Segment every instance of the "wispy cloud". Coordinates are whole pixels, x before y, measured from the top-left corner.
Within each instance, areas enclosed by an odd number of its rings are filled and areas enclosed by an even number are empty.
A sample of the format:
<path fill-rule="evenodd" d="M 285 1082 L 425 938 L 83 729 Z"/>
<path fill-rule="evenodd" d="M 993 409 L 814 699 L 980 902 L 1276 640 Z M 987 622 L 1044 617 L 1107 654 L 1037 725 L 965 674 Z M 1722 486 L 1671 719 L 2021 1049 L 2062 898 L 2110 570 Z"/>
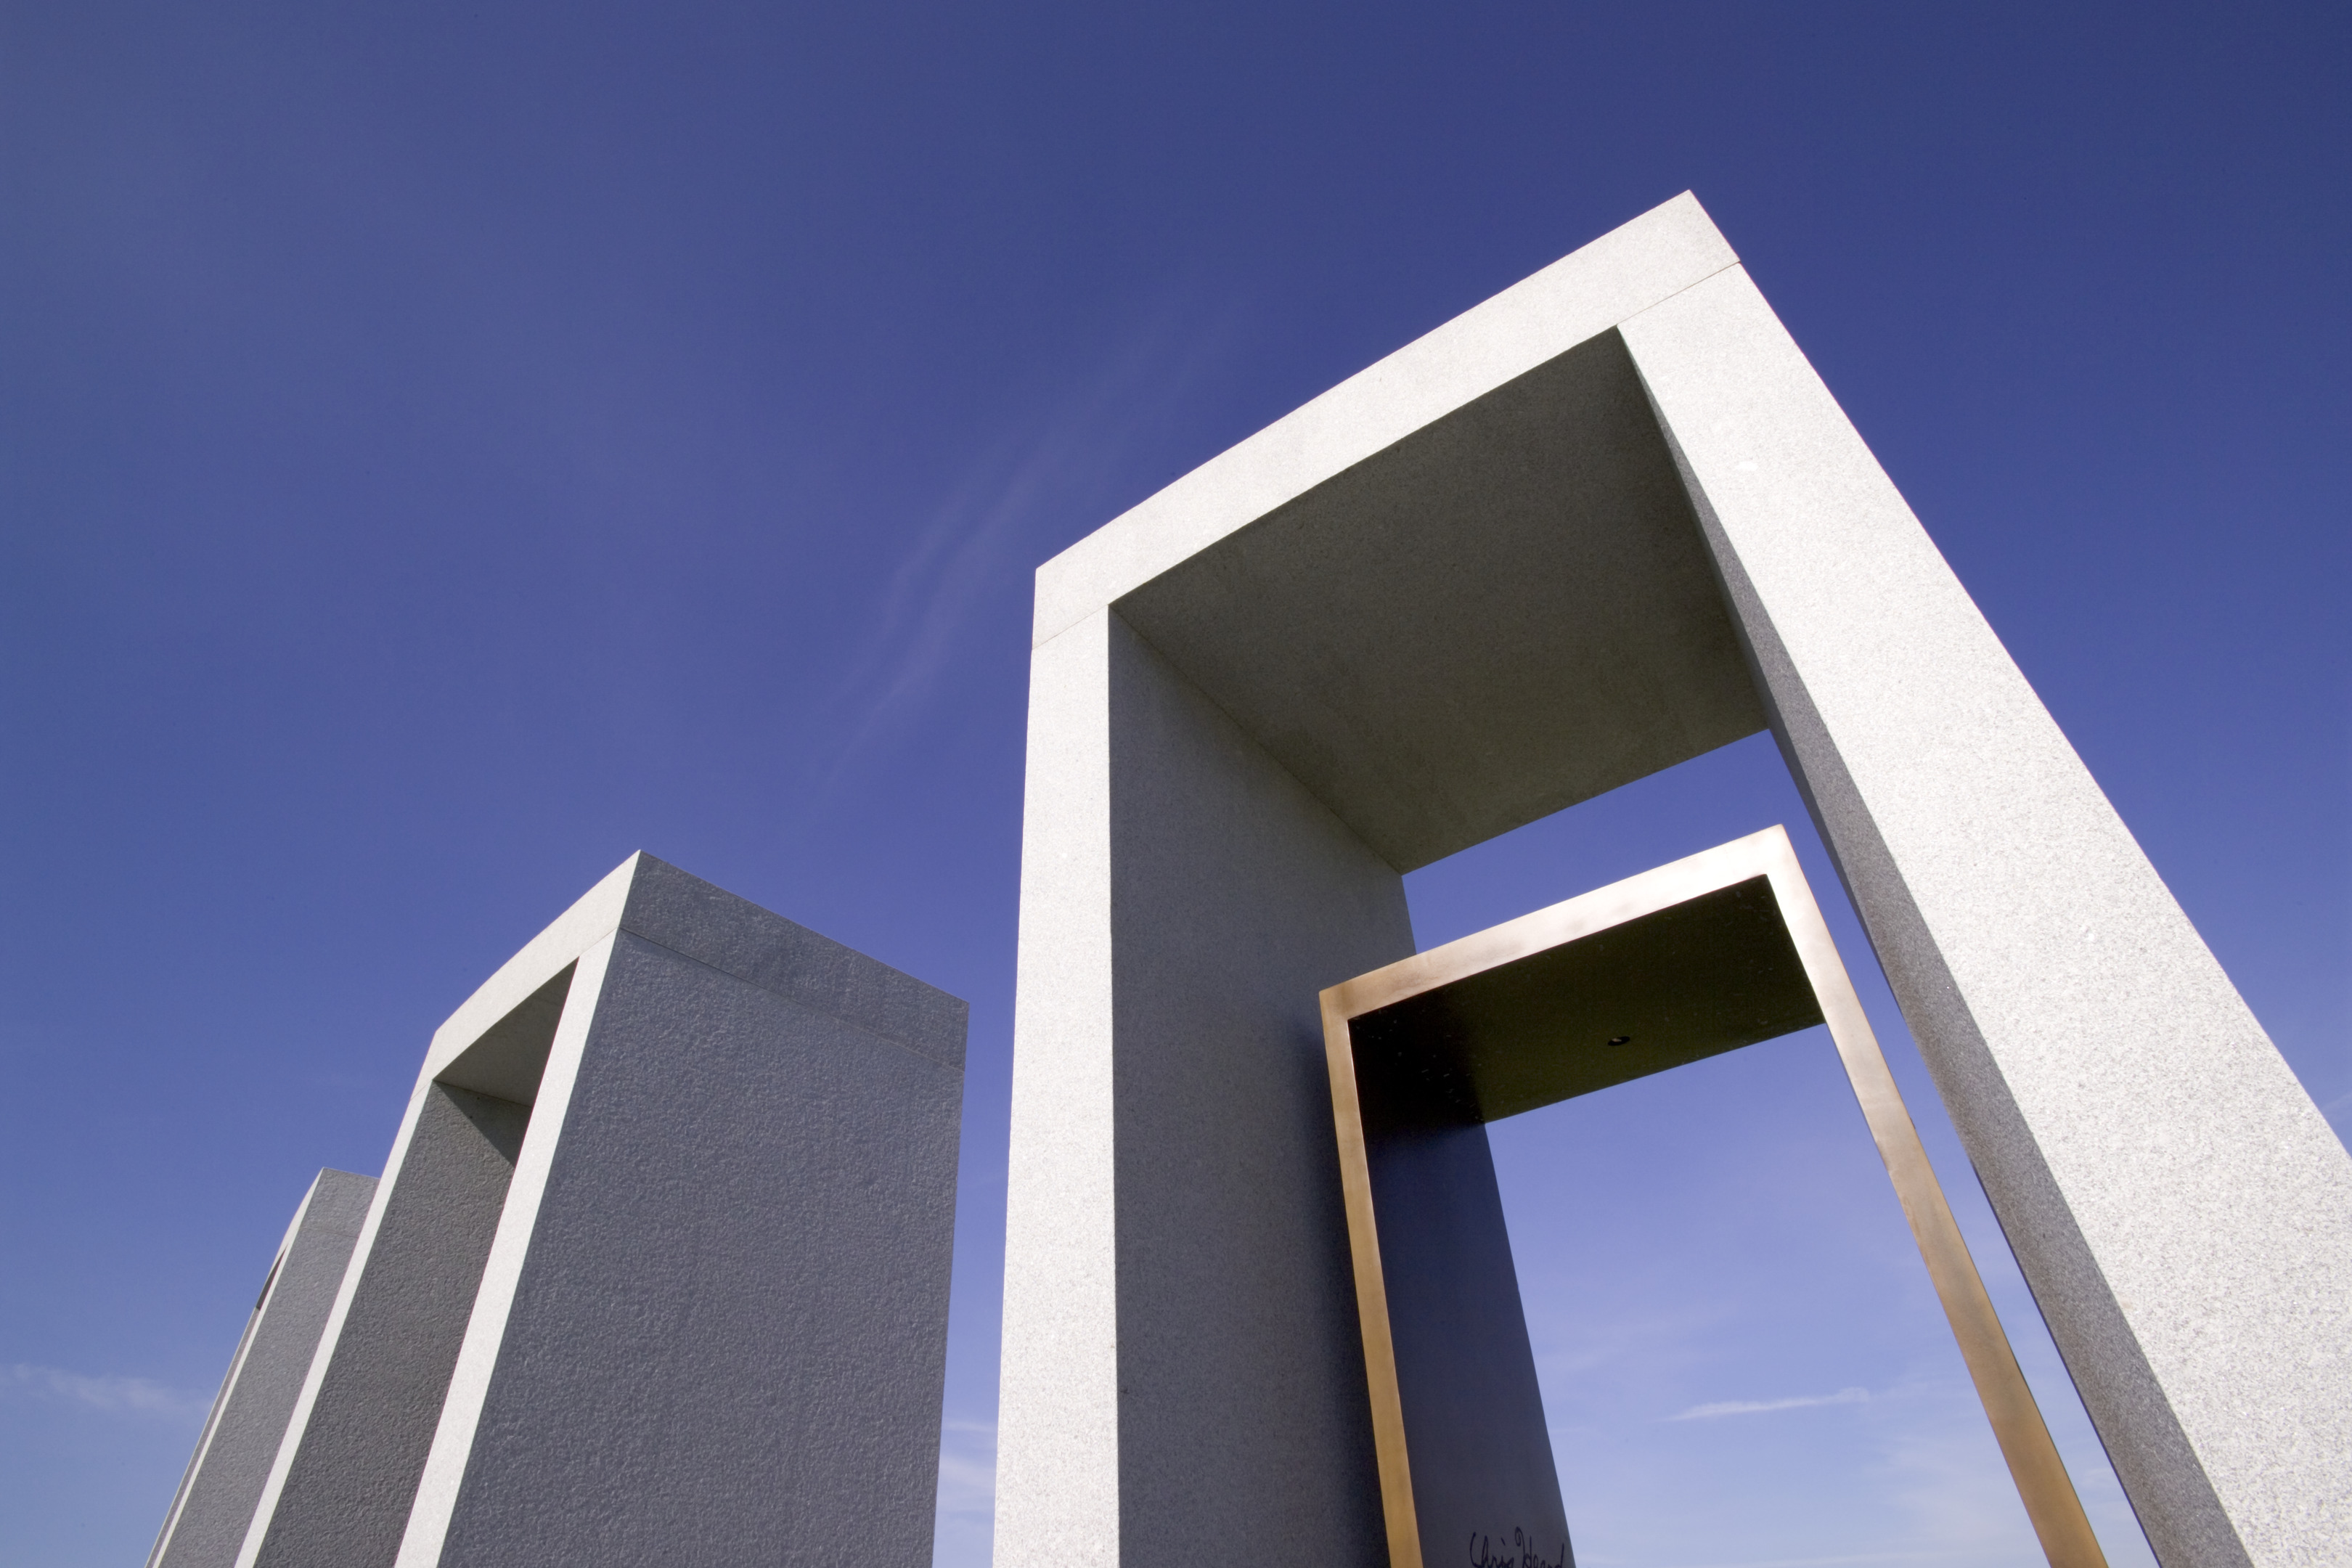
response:
<path fill-rule="evenodd" d="M 969 1513 L 985 1515 L 992 1511 L 995 1482 L 995 1451 L 997 1430 L 995 1423 L 950 1419 L 943 1423 L 937 1506 L 941 1514 Z"/>
<path fill-rule="evenodd" d="M 1231 320 L 1203 331 L 1196 315 L 1171 302 L 1139 322 L 1127 342 L 1107 356 L 1093 377 L 996 447 L 937 508 L 904 553 L 863 644 L 852 657 L 835 700 L 859 712 L 824 782 L 832 788 L 866 745 L 919 707 L 962 652 L 957 635 L 991 596 L 1010 592 L 1026 599 L 1026 576 L 1047 541 L 1040 531 L 1073 508 L 1097 524 L 1150 435 L 1168 421 L 1193 384 L 1226 351 L 1234 332 Z"/>
<path fill-rule="evenodd" d="M 1906 1427 L 1892 1436 L 1874 1475 L 1911 1520 L 1915 1535 L 1971 1548 L 1987 1556 L 2013 1553 L 2016 1561 L 2030 1561 L 2034 1554 L 2032 1527 L 1995 1442 L 1973 1400 L 1954 1396 L 1940 1401 Z M 2127 1552 L 2112 1556 L 2118 1568 L 2132 1557 Z"/>
<path fill-rule="evenodd" d="M 4 1385 L 7 1392 L 114 1414 L 180 1419 L 201 1415 L 209 1403 L 203 1395 L 170 1387 L 147 1379 L 123 1376 L 93 1376 L 46 1366 L 17 1363 L 6 1368 Z"/>
<path fill-rule="evenodd" d="M 1732 1415 L 1756 1414 L 1819 1406 L 1866 1404 L 1872 1396 L 1864 1387 L 1848 1387 L 1832 1394 L 1790 1397 L 1762 1401 L 1722 1401 L 1696 1405 L 1666 1418 L 1672 1421 L 1684 1421 L 1711 1419 Z"/>
<path fill-rule="evenodd" d="M 1709 1304 L 1654 1314 L 1645 1313 L 1590 1320 L 1530 1309 L 1530 1332 L 1535 1336 L 1538 1364 L 1543 1373 L 1555 1377 L 1589 1373 L 1606 1368 L 1638 1368 L 1647 1375 L 1685 1364 L 1694 1358 L 1703 1331 L 1734 1317 L 1734 1310 L 1726 1304 Z"/>

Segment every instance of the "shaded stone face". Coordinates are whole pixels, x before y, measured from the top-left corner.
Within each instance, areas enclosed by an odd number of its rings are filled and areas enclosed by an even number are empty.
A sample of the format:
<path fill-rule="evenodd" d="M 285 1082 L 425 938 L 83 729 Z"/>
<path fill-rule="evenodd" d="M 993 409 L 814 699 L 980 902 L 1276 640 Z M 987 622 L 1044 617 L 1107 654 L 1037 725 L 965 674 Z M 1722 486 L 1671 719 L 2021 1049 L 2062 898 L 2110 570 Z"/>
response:
<path fill-rule="evenodd" d="M 251 1561 L 257 1568 L 299 1568 L 327 1561 L 359 1568 L 387 1568 L 395 1561 L 472 1312 L 531 1112 L 530 1106 L 436 1082 L 427 1086 L 371 1234 L 363 1238 L 339 1319 L 321 1345 L 314 1392 L 285 1459 L 286 1472 Z"/>
<path fill-rule="evenodd" d="M 1766 879 L 1758 877 L 1433 989 L 1355 1018 L 1350 1026 L 1367 1132 L 1499 1120 L 1819 1024 L 1823 1017 Z"/>
<path fill-rule="evenodd" d="M 1767 721 L 1714 576 L 1696 515 L 1622 338 L 1613 331 L 1596 336 L 1366 458 L 1118 600 L 1117 612 L 1400 871 L 1410 869 L 1765 728 Z"/>

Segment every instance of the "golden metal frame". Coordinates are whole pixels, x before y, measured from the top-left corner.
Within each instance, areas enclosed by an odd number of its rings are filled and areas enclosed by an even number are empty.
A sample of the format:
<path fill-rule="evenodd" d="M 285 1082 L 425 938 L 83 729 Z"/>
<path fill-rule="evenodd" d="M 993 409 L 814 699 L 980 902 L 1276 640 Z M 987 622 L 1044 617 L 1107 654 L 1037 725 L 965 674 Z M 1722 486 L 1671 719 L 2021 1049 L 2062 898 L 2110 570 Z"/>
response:
<path fill-rule="evenodd" d="M 1320 993 L 1320 999 L 1391 1568 L 1423 1568 L 1350 1036 L 1350 1020 L 1400 1001 L 1760 876 L 1767 879 L 2037 1536 L 2052 1568 L 2105 1568 L 2105 1558 L 1976 1268 L 1783 828 L 1775 826 L 1381 968 Z"/>

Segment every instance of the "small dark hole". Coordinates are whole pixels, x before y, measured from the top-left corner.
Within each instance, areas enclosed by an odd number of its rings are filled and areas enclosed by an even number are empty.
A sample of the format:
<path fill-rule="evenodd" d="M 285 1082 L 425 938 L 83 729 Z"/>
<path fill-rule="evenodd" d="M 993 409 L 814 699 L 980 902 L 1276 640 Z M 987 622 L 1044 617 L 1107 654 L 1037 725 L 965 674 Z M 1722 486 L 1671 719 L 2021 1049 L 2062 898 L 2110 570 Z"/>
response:
<path fill-rule="evenodd" d="M 1622 1036 L 1611 1037 L 1606 1043 L 1612 1047 L 1621 1047 L 1631 1043 L 1631 1036 Z"/>

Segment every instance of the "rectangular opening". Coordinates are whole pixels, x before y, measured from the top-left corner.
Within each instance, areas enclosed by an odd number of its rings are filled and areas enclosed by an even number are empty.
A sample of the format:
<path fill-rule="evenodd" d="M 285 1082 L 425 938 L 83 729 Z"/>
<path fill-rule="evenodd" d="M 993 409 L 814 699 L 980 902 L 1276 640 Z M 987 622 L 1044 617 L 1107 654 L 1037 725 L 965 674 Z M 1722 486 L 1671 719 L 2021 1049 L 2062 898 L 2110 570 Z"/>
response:
<path fill-rule="evenodd" d="M 1867 1565 L 1927 1560 L 1977 1568 L 2043 1562 L 1825 1032 L 1815 1027 L 1480 1128 L 1492 1147 L 1496 1196 L 1575 1549 L 1587 1563 L 1652 1565 L 1831 1560 Z M 1414 874 L 1408 885 L 1423 951 L 1504 918 L 1672 859 L 1775 818 L 1788 823 L 1966 1235 L 2110 1564 L 2150 1568 L 2153 1558 L 1880 980 L 1770 742 L 1744 741 Z"/>

